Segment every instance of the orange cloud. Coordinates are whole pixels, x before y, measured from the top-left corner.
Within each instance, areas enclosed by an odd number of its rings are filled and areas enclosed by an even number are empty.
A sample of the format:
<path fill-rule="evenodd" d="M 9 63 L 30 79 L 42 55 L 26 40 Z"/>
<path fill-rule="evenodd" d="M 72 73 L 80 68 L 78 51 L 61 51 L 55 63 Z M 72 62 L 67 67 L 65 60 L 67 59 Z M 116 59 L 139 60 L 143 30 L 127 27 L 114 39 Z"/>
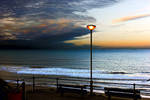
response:
<path fill-rule="evenodd" d="M 56 24 L 56 21 L 51 19 L 50 19 L 46 21 L 50 24 Z"/>
<path fill-rule="evenodd" d="M 53 19 L 55 20 L 50 19 L 46 21 L 50 24 L 62 24 L 71 23 L 72 21 L 73 20 L 62 18 L 58 19 Z"/>
<path fill-rule="evenodd" d="M 69 23 L 72 22 L 71 20 L 62 18 L 60 19 L 58 19 L 57 22 L 59 24 Z"/>
<path fill-rule="evenodd" d="M 23 30 L 23 33 L 26 34 L 31 31 L 29 30 Z"/>
<path fill-rule="evenodd" d="M 36 27 L 40 28 L 43 28 L 47 26 L 46 24 L 40 24 L 40 25 Z"/>
<path fill-rule="evenodd" d="M 112 23 L 124 22 L 127 21 L 134 20 L 146 17 L 149 17 L 150 15 L 150 14 L 144 14 L 142 15 L 130 16 L 123 17 L 118 19 L 113 20 Z"/>

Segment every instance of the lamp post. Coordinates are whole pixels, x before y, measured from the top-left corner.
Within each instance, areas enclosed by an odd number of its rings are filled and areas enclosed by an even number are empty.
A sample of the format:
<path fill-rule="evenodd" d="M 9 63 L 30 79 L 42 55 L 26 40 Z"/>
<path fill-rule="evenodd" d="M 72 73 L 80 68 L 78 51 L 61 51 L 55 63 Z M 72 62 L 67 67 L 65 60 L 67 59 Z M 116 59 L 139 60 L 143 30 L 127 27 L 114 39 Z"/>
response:
<path fill-rule="evenodd" d="M 93 40 L 92 42 L 92 31 L 97 27 L 94 25 L 87 25 L 87 27 L 90 31 L 91 32 L 90 35 L 90 95 L 94 94 L 93 93 L 93 82 L 92 69 L 92 46 L 93 48 L 92 44 Z"/>

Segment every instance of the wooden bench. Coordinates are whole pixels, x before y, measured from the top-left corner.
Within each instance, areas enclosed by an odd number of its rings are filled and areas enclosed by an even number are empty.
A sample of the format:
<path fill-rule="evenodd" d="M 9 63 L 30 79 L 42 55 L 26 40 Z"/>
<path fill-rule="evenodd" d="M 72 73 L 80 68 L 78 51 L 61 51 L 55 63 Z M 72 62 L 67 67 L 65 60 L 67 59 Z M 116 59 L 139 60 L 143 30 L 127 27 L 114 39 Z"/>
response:
<path fill-rule="evenodd" d="M 126 98 L 133 98 L 133 100 L 141 99 L 140 92 L 141 91 L 133 89 L 129 89 L 115 88 L 111 88 L 105 87 L 104 90 L 105 90 L 105 94 L 108 96 L 108 100 L 111 100 L 111 96 L 121 97 Z"/>
<path fill-rule="evenodd" d="M 59 84 L 58 87 L 58 92 L 62 93 L 61 94 L 62 97 L 64 94 L 65 93 L 73 93 L 80 94 L 82 96 L 88 93 L 87 92 L 85 89 L 86 89 L 86 86 L 82 85 L 71 85 L 63 84 Z"/>

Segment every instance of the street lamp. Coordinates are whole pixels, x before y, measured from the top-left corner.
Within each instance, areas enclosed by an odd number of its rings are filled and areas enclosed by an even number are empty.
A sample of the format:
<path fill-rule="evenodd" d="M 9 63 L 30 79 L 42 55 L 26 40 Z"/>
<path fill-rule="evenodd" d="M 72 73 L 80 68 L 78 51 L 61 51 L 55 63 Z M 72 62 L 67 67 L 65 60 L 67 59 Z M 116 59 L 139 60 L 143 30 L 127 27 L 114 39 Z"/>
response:
<path fill-rule="evenodd" d="M 90 37 L 90 93 L 92 96 L 93 90 L 93 83 L 92 70 L 92 31 L 97 27 L 94 25 L 87 25 L 87 27 L 90 31 L 91 32 Z"/>

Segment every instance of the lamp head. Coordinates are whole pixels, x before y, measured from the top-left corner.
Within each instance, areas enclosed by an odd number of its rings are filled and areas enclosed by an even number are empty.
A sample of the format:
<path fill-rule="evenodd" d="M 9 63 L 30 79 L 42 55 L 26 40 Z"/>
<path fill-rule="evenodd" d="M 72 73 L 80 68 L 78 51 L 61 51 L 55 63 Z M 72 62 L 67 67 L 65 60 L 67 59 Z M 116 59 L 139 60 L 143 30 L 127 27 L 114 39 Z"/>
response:
<path fill-rule="evenodd" d="M 93 30 L 97 27 L 94 25 L 87 25 L 87 27 L 89 30 Z"/>

